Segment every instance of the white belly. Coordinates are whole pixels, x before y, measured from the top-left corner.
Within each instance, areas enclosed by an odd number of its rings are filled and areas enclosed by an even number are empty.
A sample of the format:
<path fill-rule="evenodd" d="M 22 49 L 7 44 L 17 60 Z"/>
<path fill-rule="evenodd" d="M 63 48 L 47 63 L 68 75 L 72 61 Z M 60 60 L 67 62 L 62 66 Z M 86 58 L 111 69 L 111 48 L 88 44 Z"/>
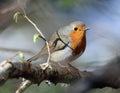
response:
<path fill-rule="evenodd" d="M 68 47 L 65 48 L 65 49 L 57 51 L 51 54 L 51 59 L 50 60 L 55 62 L 59 62 L 64 60 L 71 56 L 72 54 L 72 50 Z"/>

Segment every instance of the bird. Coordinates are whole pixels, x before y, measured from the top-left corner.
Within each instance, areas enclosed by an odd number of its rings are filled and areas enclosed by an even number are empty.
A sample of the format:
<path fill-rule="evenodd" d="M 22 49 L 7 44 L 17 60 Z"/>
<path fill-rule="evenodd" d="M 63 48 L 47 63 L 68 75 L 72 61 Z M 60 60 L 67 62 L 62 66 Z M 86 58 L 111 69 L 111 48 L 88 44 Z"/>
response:
<path fill-rule="evenodd" d="M 71 22 L 71 23 L 65 26 L 60 28 L 55 32 L 52 35 L 48 41 L 48 43 L 50 50 L 50 62 L 49 60 L 48 64 L 51 62 L 62 62 L 64 64 L 68 64 L 72 62 L 83 54 L 86 48 L 86 32 L 88 29 L 87 27 L 83 22 L 79 21 L 74 21 L 76 22 Z M 36 60 L 46 55 L 48 55 L 47 47 L 46 43 L 43 48 L 35 55 L 27 60 L 29 62 L 35 61 Z"/>

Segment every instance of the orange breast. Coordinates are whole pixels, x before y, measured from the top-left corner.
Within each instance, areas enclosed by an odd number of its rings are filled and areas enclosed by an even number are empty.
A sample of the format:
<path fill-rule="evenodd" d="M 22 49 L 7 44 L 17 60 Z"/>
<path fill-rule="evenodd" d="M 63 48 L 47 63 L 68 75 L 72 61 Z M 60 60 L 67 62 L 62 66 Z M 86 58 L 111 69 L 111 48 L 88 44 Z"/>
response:
<path fill-rule="evenodd" d="M 86 31 L 73 31 L 68 35 L 72 38 L 71 43 L 71 48 L 73 49 L 73 53 L 76 55 L 83 53 L 86 47 Z"/>

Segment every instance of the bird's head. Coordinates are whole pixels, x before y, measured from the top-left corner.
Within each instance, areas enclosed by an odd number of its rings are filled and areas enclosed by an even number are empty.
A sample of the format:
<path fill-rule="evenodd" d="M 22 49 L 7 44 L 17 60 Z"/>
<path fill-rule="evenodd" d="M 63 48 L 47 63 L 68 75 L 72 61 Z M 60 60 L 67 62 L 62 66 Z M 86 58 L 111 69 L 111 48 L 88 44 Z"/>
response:
<path fill-rule="evenodd" d="M 71 38 L 71 44 L 70 45 L 71 47 L 74 51 L 73 50 L 74 54 L 79 54 L 84 52 L 86 45 L 86 31 L 88 30 L 86 26 L 86 25 L 79 21 L 76 22 L 72 22 L 69 26 L 71 26 L 72 29 L 70 33 L 68 34 Z"/>

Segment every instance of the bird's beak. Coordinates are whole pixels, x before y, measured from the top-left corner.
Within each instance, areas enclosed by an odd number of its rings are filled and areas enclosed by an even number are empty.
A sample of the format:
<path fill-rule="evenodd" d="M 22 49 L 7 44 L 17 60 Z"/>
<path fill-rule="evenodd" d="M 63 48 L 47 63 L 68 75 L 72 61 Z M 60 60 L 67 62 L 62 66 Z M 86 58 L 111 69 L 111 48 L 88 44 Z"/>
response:
<path fill-rule="evenodd" d="M 90 30 L 89 29 L 89 28 L 85 28 L 84 31 Z"/>

